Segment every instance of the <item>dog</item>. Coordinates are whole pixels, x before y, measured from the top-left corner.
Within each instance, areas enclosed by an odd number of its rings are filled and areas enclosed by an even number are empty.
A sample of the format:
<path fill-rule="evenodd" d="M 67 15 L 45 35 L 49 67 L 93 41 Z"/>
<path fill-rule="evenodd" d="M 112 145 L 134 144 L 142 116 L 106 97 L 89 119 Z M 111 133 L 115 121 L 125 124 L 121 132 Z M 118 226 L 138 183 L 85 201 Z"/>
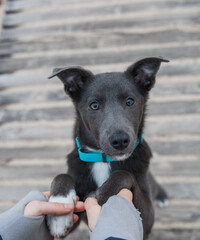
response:
<path fill-rule="evenodd" d="M 68 156 L 68 173 L 56 176 L 52 182 L 50 202 L 75 203 L 77 194 L 83 202 L 93 192 L 100 205 L 104 204 L 110 196 L 117 194 L 121 189 L 126 188 L 131 190 L 133 194 L 133 204 L 140 211 L 141 215 L 144 232 L 144 239 L 147 239 L 154 222 L 154 210 L 152 201 L 157 200 L 164 206 L 167 202 L 167 195 L 163 188 L 157 183 L 149 171 L 150 159 L 152 155 L 150 148 L 143 137 L 143 131 L 145 120 L 146 108 L 146 104 L 149 97 L 149 92 L 155 84 L 156 75 L 162 62 L 170 62 L 162 57 L 151 57 L 140 60 L 129 66 L 125 72 L 117 72 L 103 73 L 95 75 L 91 72 L 81 67 L 74 67 L 58 68 L 54 69 L 52 75 L 48 78 L 58 77 L 64 85 L 64 90 L 70 97 L 74 105 L 76 112 L 76 120 L 74 130 L 74 135 L 75 145 L 73 150 Z M 63 238 L 70 232 L 73 227 L 72 213 L 66 216 L 55 216 L 51 215 L 47 216 L 47 221 L 51 234 L 55 237 Z"/>

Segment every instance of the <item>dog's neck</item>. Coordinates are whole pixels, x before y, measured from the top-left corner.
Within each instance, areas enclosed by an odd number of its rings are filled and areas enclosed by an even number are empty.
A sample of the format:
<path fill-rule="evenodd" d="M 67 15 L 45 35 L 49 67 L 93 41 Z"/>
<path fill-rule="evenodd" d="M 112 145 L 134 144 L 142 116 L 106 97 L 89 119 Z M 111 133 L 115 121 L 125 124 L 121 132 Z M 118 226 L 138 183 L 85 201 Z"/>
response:
<path fill-rule="evenodd" d="M 87 151 L 87 150 L 82 148 L 79 142 L 78 137 L 76 137 L 76 143 L 79 155 L 80 160 L 84 161 L 85 162 L 113 162 L 114 160 L 107 156 L 103 153 L 95 151 Z"/>
<path fill-rule="evenodd" d="M 81 160 L 85 162 L 112 162 L 116 160 L 118 161 L 122 160 L 126 160 L 129 156 L 130 155 L 117 156 L 113 159 L 104 154 L 102 151 L 96 151 L 90 148 L 89 147 L 90 151 L 86 150 L 89 148 L 87 147 L 83 149 L 80 144 L 77 136 L 76 138 L 76 143 L 79 155 L 80 160 Z M 137 146 L 141 143 L 143 139 L 143 135 L 142 134 L 141 139 L 138 139 L 135 148 L 134 147 L 133 152 Z"/>

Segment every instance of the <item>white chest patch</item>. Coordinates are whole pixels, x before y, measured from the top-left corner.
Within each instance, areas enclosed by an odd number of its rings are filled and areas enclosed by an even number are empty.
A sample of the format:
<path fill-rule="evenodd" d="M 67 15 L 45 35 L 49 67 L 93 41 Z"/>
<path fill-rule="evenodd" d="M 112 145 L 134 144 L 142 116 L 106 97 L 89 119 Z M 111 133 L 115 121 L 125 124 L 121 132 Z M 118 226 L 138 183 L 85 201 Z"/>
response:
<path fill-rule="evenodd" d="M 92 164 L 91 172 L 92 176 L 98 187 L 99 187 L 109 178 L 111 169 L 110 164 L 110 163 L 99 162 Z"/>

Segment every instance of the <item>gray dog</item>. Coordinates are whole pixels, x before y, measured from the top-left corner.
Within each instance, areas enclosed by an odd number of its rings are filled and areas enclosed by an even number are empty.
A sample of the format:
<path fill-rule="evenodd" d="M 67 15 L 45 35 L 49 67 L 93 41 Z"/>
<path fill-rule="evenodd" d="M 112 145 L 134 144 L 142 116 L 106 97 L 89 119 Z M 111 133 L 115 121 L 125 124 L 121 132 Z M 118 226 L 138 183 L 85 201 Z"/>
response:
<path fill-rule="evenodd" d="M 146 104 L 149 96 L 149 92 L 154 85 L 157 72 L 159 69 L 161 62 L 168 62 L 168 60 L 153 57 L 143 59 L 128 67 L 125 72 L 118 72 L 104 73 L 95 75 L 91 72 L 80 67 L 71 67 L 54 69 L 53 73 L 49 78 L 56 76 L 63 82 L 65 92 L 72 98 L 76 112 L 76 121 L 74 131 L 75 148 L 68 156 L 68 173 L 59 175 L 54 179 L 51 188 L 51 194 L 50 201 L 68 203 L 75 203 L 77 194 L 83 202 L 93 191 L 100 205 L 104 204 L 110 196 L 116 194 L 123 188 L 130 189 L 133 193 L 133 202 L 136 208 L 140 211 L 144 230 L 144 239 L 147 239 L 154 222 L 154 212 L 152 200 L 155 199 L 165 204 L 167 201 L 167 196 L 164 190 L 157 183 L 149 171 L 149 165 L 152 154 L 147 142 L 143 138 L 143 131 L 145 116 Z M 67 216 L 48 216 L 47 221 L 52 235 L 58 237 L 64 237 L 73 229 L 72 213 Z"/>

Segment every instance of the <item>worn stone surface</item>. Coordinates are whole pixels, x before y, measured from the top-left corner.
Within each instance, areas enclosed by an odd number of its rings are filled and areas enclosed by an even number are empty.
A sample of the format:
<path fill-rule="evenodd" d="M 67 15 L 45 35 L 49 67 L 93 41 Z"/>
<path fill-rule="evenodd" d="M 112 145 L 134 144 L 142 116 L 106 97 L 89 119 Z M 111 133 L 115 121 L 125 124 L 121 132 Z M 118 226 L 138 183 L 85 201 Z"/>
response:
<path fill-rule="evenodd" d="M 167 64 L 163 64 L 159 72 L 156 85 L 152 92 L 148 106 L 148 115 L 144 134 L 154 153 L 151 166 L 151 170 L 157 179 L 167 191 L 170 198 L 170 206 L 163 209 L 156 208 L 156 219 L 150 240 L 200 240 L 200 234 L 200 160 L 200 34 L 199 30 L 200 16 L 200 0 L 121 0 L 102 1 L 92 0 L 33 0 L 7 0 L 5 8 L 6 13 L 3 20 L 3 29 L 0 40 L 0 213 L 12 206 L 28 192 L 35 189 L 42 191 L 49 189 L 51 179 L 59 173 L 66 171 L 65 158 L 73 146 L 72 135 L 74 120 L 74 111 L 71 101 L 64 93 L 62 84 L 56 79 L 46 79 L 51 74 L 53 66 L 82 65 L 96 73 L 111 71 L 122 71 L 134 61 L 147 56 L 162 56 L 172 61 Z M 87 227 L 82 223 L 78 230 L 73 233 L 67 238 L 72 240 L 89 238 Z"/>

